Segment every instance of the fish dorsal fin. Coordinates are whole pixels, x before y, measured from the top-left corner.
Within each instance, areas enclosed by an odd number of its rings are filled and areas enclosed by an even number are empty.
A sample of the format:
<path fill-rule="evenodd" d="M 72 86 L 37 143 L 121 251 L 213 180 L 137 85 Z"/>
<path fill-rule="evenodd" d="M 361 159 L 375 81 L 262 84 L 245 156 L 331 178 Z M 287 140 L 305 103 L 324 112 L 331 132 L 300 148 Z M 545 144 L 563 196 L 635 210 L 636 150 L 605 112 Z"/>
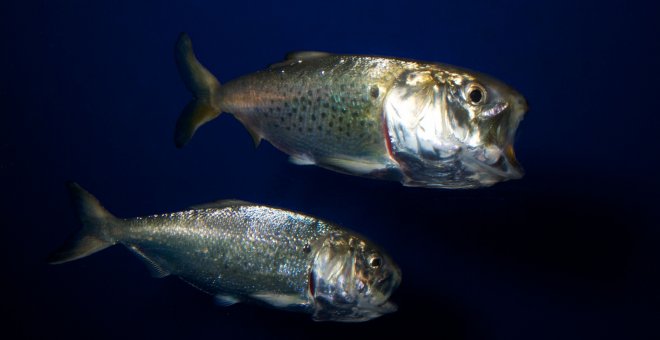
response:
<path fill-rule="evenodd" d="M 220 200 L 208 203 L 196 205 L 190 207 L 195 210 L 202 209 L 220 209 L 229 207 L 244 206 L 252 206 L 257 204 L 241 200 L 231 199 L 227 199 L 223 200 Z"/>
<path fill-rule="evenodd" d="M 315 51 L 294 51 L 286 54 L 285 60 L 273 64 L 269 66 L 270 69 L 274 68 L 292 65 L 305 60 L 309 60 L 321 57 L 332 55 L 332 53 Z"/>
<path fill-rule="evenodd" d="M 332 53 L 317 51 L 293 51 L 288 53 L 287 53 L 285 57 L 285 60 L 307 60 L 316 58 L 321 57 L 329 56 L 333 54 Z"/>

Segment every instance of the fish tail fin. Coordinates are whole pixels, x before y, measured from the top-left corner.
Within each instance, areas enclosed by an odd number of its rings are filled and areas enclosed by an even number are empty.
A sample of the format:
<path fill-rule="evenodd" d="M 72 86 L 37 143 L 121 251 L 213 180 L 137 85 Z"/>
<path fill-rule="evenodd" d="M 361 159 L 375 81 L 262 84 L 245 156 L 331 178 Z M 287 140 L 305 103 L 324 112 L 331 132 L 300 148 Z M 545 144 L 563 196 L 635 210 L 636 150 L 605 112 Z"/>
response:
<path fill-rule="evenodd" d="M 188 90 L 192 93 L 193 97 L 184 109 L 179 117 L 176 126 L 174 139 L 176 147 L 180 148 L 189 142 L 197 129 L 202 125 L 215 118 L 221 113 L 219 92 L 220 84 L 213 74 L 210 72 L 199 62 L 194 53 L 190 37 L 185 33 L 181 33 L 175 45 L 175 57 L 178 70 Z"/>
<path fill-rule="evenodd" d="M 112 228 L 119 224 L 119 220 L 105 209 L 95 197 L 81 187 L 75 182 L 66 183 L 70 193 L 72 203 L 83 226 L 82 229 L 75 233 L 57 250 L 49 256 L 48 262 L 52 264 L 59 264 L 79 259 L 87 256 L 111 246 L 117 242 L 109 236 L 109 228 Z"/>

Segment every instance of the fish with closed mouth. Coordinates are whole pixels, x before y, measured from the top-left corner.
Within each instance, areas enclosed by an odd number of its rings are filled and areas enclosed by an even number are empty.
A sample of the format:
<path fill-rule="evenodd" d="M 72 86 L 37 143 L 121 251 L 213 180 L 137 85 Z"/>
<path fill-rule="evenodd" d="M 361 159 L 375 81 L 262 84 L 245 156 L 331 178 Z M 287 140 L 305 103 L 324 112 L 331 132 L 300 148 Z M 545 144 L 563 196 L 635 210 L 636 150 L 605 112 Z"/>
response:
<path fill-rule="evenodd" d="M 309 313 L 317 321 L 359 322 L 372 319 L 398 309 L 388 298 L 401 282 L 401 271 L 388 255 L 358 234 L 319 219 L 294 212 L 236 200 L 226 200 L 198 206 L 179 212 L 124 219 L 113 216 L 90 194 L 74 182 L 69 187 L 73 204 L 84 227 L 49 257 L 49 263 L 58 264 L 79 259 L 116 244 L 122 244 L 143 259 L 155 277 L 174 275 L 205 292 L 214 295 L 218 303 L 225 306 L 241 302 L 264 304 L 275 308 Z"/>
<path fill-rule="evenodd" d="M 305 52 L 290 53 L 286 59 L 264 70 L 243 76 L 222 85 L 196 58 L 189 36 L 182 34 L 177 41 L 175 55 L 179 72 L 193 97 L 177 121 L 175 143 L 179 148 L 188 143 L 197 129 L 223 112 L 232 113 L 248 130 L 257 146 L 263 138 L 290 156 L 292 162 L 303 165 L 312 164 L 347 174 L 399 181 L 408 186 L 452 188 L 474 188 L 488 186 L 504 180 L 520 178 L 523 172 L 515 157 L 513 143 L 515 132 L 527 108 L 524 97 L 507 85 L 484 74 L 449 65 L 386 57 Z"/>

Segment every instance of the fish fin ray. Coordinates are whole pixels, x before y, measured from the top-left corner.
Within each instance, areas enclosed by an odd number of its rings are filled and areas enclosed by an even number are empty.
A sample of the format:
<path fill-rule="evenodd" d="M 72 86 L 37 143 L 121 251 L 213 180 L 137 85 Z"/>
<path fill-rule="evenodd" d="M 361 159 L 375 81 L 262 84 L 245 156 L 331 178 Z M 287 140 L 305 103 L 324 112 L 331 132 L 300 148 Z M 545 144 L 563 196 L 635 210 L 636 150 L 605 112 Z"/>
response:
<path fill-rule="evenodd" d="M 176 147 L 182 147 L 188 143 L 198 128 L 207 122 L 214 119 L 221 113 L 219 92 L 220 84 L 213 74 L 206 69 L 198 60 L 195 55 L 190 38 L 186 33 L 182 33 L 176 43 L 175 50 L 175 59 L 179 73 L 187 88 L 192 93 L 193 98 L 187 105 L 177 121 L 174 138 Z"/>
<path fill-rule="evenodd" d="M 302 154 L 300 155 L 292 155 L 289 157 L 289 161 L 294 164 L 299 165 L 312 165 L 316 164 L 316 163 L 313 158 L 307 155 Z"/>
<path fill-rule="evenodd" d="M 351 174 L 365 175 L 377 171 L 384 170 L 385 166 L 381 163 L 365 161 L 364 160 L 348 158 L 330 157 L 326 157 L 319 160 L 318 164 L 324 165 L 328 165 L 332 168 L 341 171 L 346 171 Z"/>
<path fill-rule="evenodd" d="M 140 249 L 136 246 L 131 245 L 127 247 L 142 259 L 153 278 L 163 278 L 170 275 L 171 273 L 160 265 L 154 260 L 148 256 Z"/>
<path fill-rule="evenodd" d="M 214 296 L 214 300 L 217 305 L 223 307 L 228 307 L 230 306 L 242 302 L 237 297 L 230 295 L 226 295 L 218 294 Z"/>
<path fill-rule="evenodd" d="M 59 264 L 79 259 L 87 256 L 111 246 L 116 242 L 107 235 L 106 229 L 116 227 L 119 223 L 118 219 L 106 210 L 95 197 L 76 183 L 70 181 L 67 185 L 70 195 L 72 204 L 83 227 L 73 235 L 57 250 L 48 256 L 48 262 L 52 264 Z"/>
<path fill-rule="evenodd" d="M 250 297 L 255 299 L 266 303 L 274 307 L 281 308 L 285 308 L 294 306 L 298 306 L 302 305 L 307 304 L 307 301 L 297 295 L 281 294 L 270 293 L 267 292 L 257 293 L 250 295 Z"/>
<path fill-rule="evenodd" d="M 254 206 L 258 204 L 250 202 L 241 200 L 233 199 L 223 199 L 225 200 L 220 200 L 203 204 L 195 205 L 190 208 L 195 209 L 220 209 L 229 207 L 244 206 Z"/>
<path fill-rule="evenodd" d="M 256 148 L 259 146 L 262 139 L 261 135 L 257 132 L 246 125 L 244 124 L 253 141 L 255 148 Z"/>
<path fill-rule="evenodd" d="M 321 57 L 329 56 L 334 54 L 328 52 L 312 51 L 293 51 L 286 54 L 284 60 L 270 65 L 269 68 L 275 68 L 285 66 L 289 66 L 295 64 L 300 61 L 309 60 Z"/>
<path fill-rule="evenodd" d="M 332 53 L 319 51 L 294 51 L 287 53 L 285 57 L 286 60 L 306 60 L 333 55 Z"/>

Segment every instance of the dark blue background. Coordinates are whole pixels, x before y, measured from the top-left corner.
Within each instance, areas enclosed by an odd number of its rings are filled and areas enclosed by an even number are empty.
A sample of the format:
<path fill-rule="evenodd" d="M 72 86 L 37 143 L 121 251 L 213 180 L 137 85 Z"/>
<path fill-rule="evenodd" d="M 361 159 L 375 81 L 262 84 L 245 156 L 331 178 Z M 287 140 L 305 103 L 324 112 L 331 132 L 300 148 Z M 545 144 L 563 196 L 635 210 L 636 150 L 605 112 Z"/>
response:
<path fill-rule="evenodd" d="M 423 332 L 445 339 L 657 338 L 660 334 L 660 292 L 658 202 L 658 8 L 634 2 L 572 1 L 346 1 L 271 3 L 203 1 L 58 1 L 6 2 L 0 3 L 0 141 L 2 297 L 2 334 L 51 338 L 139 338 L 332 337 L 421 336 Z M 172 138 L 175 121 L 189 97 L 173 65 L 173 43 L 181 30 L 191 33 L 200 60 L 224 82 L 279 60 L 290 50 L 309 50 L 397 56 L 450 63 L 486 72 L 512 85 L 527 97 L 531 109 L 519 128 L 516 149 L 527 176 L 483 190 L 455 191 L 406 188 L 394 183 L 350 177 L 314 167 L 293 166 L 285 155 L 264 142 L 256 151 L 246 130 L 228 114 L 203 127 L 185 149 L 175 149 Z M 401 310 L 371 322 L 359 324 L 313 323 L 308 316 L 243 305 L 220 309 L 211 298 L 175 278 L 151 279 L 139 260 L 120 246 L 67 265 L 48 266 L 44 258 L 78 227 L 63 183 L 73 179 L 98 196 L 109 210 L 124 217 L 179 210 L 193 204 L 225 198 L 238 198 L 302 211 L 355 229 L 385 247 L 403 269 L 403 283 L 393 298 Z"/>

